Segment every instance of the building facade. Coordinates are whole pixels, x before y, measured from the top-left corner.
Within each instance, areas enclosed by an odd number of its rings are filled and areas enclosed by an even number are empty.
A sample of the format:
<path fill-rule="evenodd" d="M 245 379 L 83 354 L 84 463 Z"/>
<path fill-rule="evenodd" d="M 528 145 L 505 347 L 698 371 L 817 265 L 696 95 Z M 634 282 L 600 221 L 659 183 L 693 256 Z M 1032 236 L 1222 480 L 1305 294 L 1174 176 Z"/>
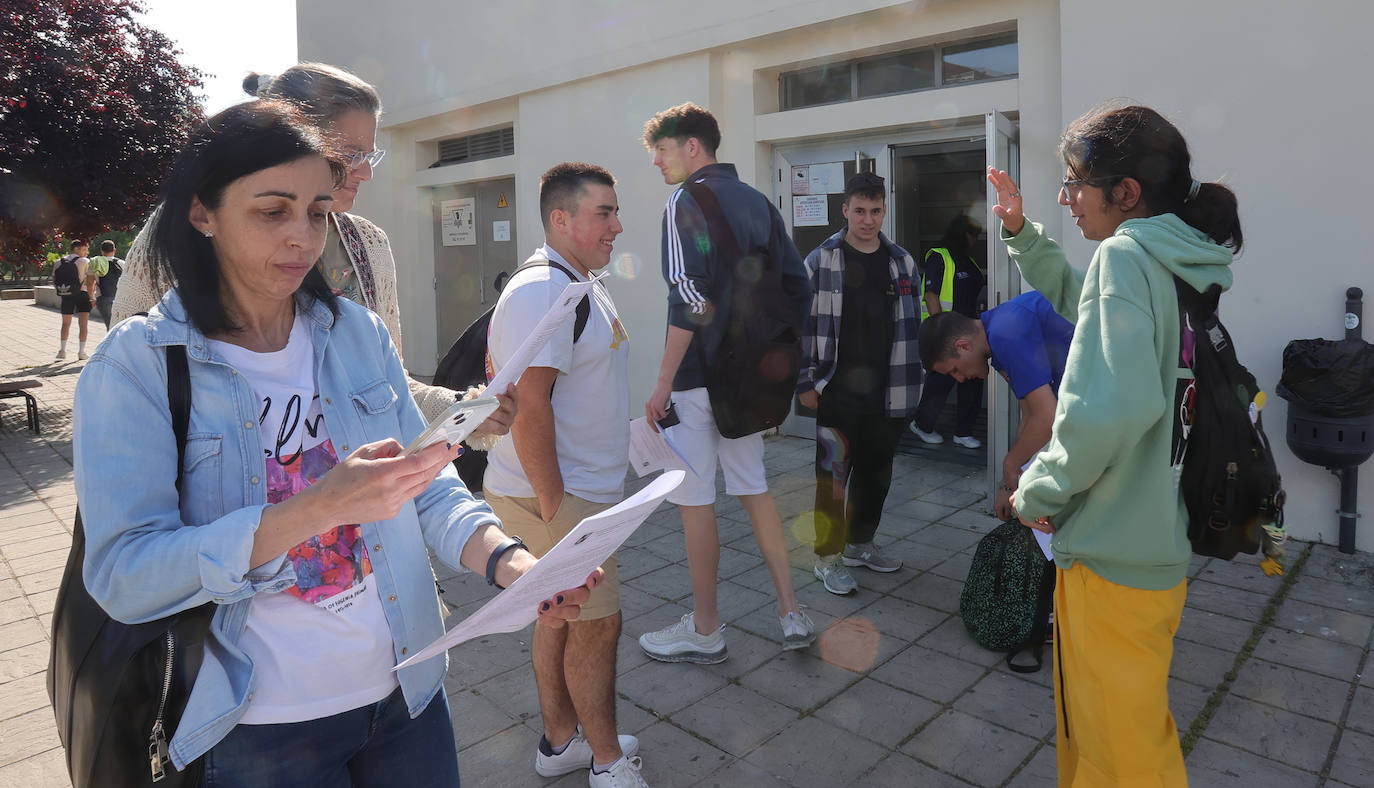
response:
<path fill-rule="evenodd" d="M 551 165 L 570 158 L 602 164 L 616 175 L 625 231 L 616 244 L 610 283 L 632 341 L 631 386 L 638 402 L 651 391 L 664 336 L 665 288 L 659 273 L 659 227 L 668 188 L 639 141 L 643 122 L 659 109 L 690 100 L 713 110 L 725 134 L 718 158 L 736 164 L 742 178 L 776 200 L 803 255 L 839 226 L 839 196 L 845 175 L 868 168 L 887 178 L 890 191 L 886 234 L 919 255 L 938 238 L 953 213 L 965 212 L 990 225 L 982 169 L 990 163 L 1011 170 L 1020 180 L 1028 216 L 1045 224 L 1076 265 L 1086 266 L 1093 252 L 1055 202 L 1063 170 L 1055 151 L 1062 128 L 1097 103 L 1117 99 L 1153 105 L 1177 123 L 1190 143 L 1197 178 L 1226 181 L 1238 194 L 1246 242 L 1222 311 L 1244 361 L 1271 394 L 1280 377 L 1282 349 L 1289 339 L 1342 336 L 1345 288 L 1362 285 L 1374 296 L 1374 268 L 1362 259 L 1374 233 L 1359 207 L 1369 202 L 1360 146 L 1374 123 L 1374 105 L 1356 81 L 1374 8 L 1359 0 L 1320 0 L 1310 3 L 1160 0 L 1147 4 L 1076 0 L 804 0 L 587 2 L 403 0 L 383 6 L 358 0 L 297 0 L 300 57 L 342 65 L 378 86 L 386 105 L 379 142 L 390 153 L 354 209 L 388 231 L 398 262 L 407 365 L 426 376 L 466 325 L 495 301 L 497 284 L 543 239 L 537 207 L 538 177 Z M 1284 445 L 1286 403 L 1271 395 L 1265 415 L 1288 492 L 1288 531 L 1298 538 L 1336 541 L 1338 486 L 1330 472 L 1298 461 Z M 1000 457 L 1014 424 L 1014 408 L 1004 385 L 994 379 L 989 387 L 988 457 Z M 986 250 L 990 305 L 1019 293 L 1020 280 L 995 237 Z M 1374 526 L 1364 525 L 1356 546 L 1374 551 Z M 1370 502 L 1374 487 L 1367 472 L 1359 492 Z M 792 429 L 804 434 L 807 421 L 793 418 Z"/>

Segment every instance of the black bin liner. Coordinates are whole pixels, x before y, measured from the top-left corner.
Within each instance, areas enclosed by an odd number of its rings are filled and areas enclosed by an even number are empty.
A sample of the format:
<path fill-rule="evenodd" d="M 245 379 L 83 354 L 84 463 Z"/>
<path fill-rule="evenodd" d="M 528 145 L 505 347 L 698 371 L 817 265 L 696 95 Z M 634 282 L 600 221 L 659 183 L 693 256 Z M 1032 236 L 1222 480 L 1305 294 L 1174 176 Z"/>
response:
<path fill-rule="evenodd" d="M 1374 415 L 1374 346 L 1361 340 L 1304 339 L 1290 341 L 1283 352 L 1283 372 L 1275 393 L 1285 399 L 1303 406 L 1318 415 L 1334 418 L 1356 418 Z"/>

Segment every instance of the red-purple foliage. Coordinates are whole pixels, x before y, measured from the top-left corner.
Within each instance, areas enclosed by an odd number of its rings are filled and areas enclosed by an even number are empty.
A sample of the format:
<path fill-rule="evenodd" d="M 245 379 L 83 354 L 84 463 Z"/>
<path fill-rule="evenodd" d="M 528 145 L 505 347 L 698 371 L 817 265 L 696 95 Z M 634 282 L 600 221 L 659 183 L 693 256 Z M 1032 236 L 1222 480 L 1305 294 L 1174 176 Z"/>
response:
<path fill-rule="evenodd" d="M 150 210 L 171 163 L 202 114 L 194 91 L 202 86 L 202 73 L 177 61 L 180 52 L 168 38 L 134 19 L 145 10 L 137 0 L 4 0 L 0 5 L 0 258 L 10 263 L 38 264 L 43 243 L 51 237 L 88 237 L 141 222 Z"/>

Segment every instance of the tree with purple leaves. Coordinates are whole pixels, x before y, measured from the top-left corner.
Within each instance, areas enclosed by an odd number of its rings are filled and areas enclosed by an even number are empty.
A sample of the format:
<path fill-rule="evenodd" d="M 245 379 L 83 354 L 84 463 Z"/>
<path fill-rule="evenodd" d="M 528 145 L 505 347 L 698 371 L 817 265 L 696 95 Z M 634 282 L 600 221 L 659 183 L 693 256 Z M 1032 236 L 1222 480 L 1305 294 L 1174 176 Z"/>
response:
<path fill-rule="evenodd" d="M 137 0 L 7 0 L 0 9 L 0 258 L 14 266 L 37 266 L 43 261 L 42 244 L 58 236 L 88 238 L 141 222 L 152 208 L 163 179 L 194 124 L 203 118 L 195 91 L 202 86 L 202 73 L 177 61 L 180 53 L 170 39 L 136 20 L 145 11 Z"/>

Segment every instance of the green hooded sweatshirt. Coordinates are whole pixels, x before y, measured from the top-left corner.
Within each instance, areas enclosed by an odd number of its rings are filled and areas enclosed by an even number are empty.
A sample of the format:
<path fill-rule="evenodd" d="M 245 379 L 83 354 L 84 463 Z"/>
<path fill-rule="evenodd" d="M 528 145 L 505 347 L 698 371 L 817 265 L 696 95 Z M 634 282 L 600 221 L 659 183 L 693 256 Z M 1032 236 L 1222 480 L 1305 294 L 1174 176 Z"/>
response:
<path fill-rule="evenodd" d="M 1049 517 L 1056 528 L 1051 545 L 1058 567 L 1070 568 L 1076 560 L 1112 583 L 1149 590 L 1169 590 L 1185 578 L 1191 554 L 1178 470 L 1170 464 L 1175 381 L 1193 376 L 1190 370 L 1178 367 L 1179 323 L 1174 273 L 1201 292 L 1214 283 L 1230 288 L 1232 253 L 1173 214 L 1124 221 L 1112 236 L 1101 243 L 1085 273 L 1070 267 L 1060 246 L 1029 220 L 1015 237 L 1003 236 L 1026 281 L 1041 293 L 1076 327 L 1058 397 L 1051 441 L 1021 476 L 1017 496 L 1023 518 Z"/>

